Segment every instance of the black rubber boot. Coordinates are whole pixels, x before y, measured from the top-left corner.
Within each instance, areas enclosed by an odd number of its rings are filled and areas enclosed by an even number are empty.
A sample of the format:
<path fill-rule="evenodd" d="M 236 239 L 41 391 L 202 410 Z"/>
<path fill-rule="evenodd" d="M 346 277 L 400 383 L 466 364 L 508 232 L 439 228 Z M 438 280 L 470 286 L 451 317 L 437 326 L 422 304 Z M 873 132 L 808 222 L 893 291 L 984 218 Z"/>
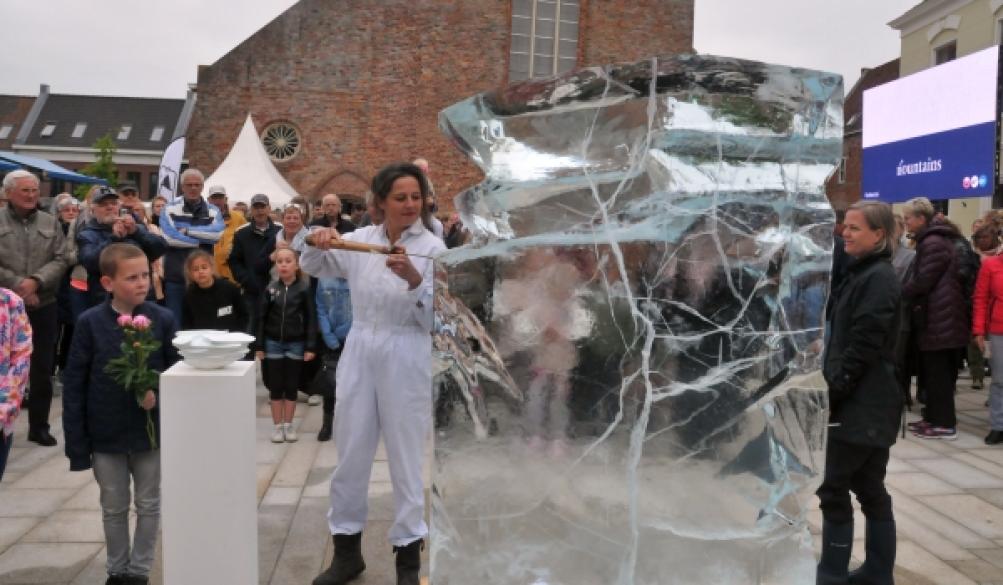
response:
<path fill-rule="evenodd" d="M 424 545 L 424 541 L 420 539 L 407 545 L 393 548 L 396 556 L 397 585 L 419 585 L 420 579 L 419 579 L 421 564 L 421 551 Z"/>
<path fill-rule="evenodd" d="M 854 585 L 894 585 L 894 568 L 897 544 L 895 521 L 872 521 L 868 520 L 866 526 L 866 537 L 865 546 L 866 556 L 865 561 L 859 569 L 850 573 L 849 582 Z"/>
<path fill-rule="evenodd" d="M 816 580 L 816 585 L 848 585 L 848 567 L 852 550 L 853 536 L 853 523 L 839 524 L 823 521 L 821 556 L 817 569 Z"/>
<path fill-rule="evenodd" d="M 333 414 L 329 414 L 325 412 L 323 415 L 322 427 L 318 433 L 317 440 L 322 442 L 329 441 L 332 436 L 332 428 Z"/>
<path fill-rule="evenodd" d="M 366 566 L 361 553 L 361 546 L 362 532 L 351 535 L 345 535 L 339 534 L 333 535 L 334 545 L 334 553 L 332 563 L 330 567 L 313 580 L 312 585 L 344 585 L 357 577 L 365 570 Z"/>

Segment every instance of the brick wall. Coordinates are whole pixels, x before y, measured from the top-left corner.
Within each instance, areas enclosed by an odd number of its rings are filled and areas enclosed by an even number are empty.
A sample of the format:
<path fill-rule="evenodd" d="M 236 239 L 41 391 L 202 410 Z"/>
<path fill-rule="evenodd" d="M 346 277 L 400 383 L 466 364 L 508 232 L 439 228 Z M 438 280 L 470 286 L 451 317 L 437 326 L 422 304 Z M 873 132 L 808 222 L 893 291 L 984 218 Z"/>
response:
<path fill-rule="evenodd" d="M 446 208 L 451 195 L 481 180 L 483 175 L 444 138 L 437 128 L 437 112 L 465 97 L 504 85 L 507 75 L 511 11 L 510 0 L 467 0 L 447 3 L 436 0 L 343 0 L 303 0 L 209 67 L 199 68 L 198 97 L 188 136 L 188 160 L 208 175 L 220 164 L 231 147 L 248 111 L 261 132 L 268 123 L 283 121 L 298 127 L 303 143 L 300 152 L 291 160 L 275 165 L 299 192 L 312 198 L 330 192 L 361 195 L 371 176 L 386 163 L 422 156 L 431 162 L 431 177 Z M 636 59 L 653 53 L 687 51 L 692 44 L 693 0 L 584 0 L 579 62 L 593 64 Z"/>

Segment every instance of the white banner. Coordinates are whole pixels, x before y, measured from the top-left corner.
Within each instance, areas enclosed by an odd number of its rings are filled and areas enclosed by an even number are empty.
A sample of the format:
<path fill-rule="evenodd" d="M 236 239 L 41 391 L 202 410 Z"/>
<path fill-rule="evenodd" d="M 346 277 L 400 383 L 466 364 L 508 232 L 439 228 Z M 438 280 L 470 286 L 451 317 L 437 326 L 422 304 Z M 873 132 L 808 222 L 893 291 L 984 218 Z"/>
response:
<path fill-rule="evenodd" d="M 179 192 L 178 185 L 180 173 L 180 168 L 182 163 L 186 142 L 186 138 L 183 136 L 176 139 L 168 146 L 163 155 L 160 167 L 158 179 L 158 190 L 157 194 L 166 198 L 170 204 L 177 196 Z"/>

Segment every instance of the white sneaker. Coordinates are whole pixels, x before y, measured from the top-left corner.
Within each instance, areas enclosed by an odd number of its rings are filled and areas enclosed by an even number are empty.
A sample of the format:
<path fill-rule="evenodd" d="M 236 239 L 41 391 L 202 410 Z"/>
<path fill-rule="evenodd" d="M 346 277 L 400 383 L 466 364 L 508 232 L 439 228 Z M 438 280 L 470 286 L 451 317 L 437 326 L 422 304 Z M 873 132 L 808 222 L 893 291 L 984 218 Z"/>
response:
<path fill-rule="evenodd" d="M 286 442 L 295 442 L 298 440 L 298 436 L 293 428 L 291 423 L 284 423 L 283 427 L 284 437 Z"/>
<path fill-rule="evenodd" d="M 297 401 L 303 403 L 307 403 L 310 397 L 310 396 L 305 393 L 301 391 L 297 391 Z"/>
<path fill-rule="evenodd" d="M 308 405 L 312 406 L 316 406 L 322 404 L 323 400 L 322 396 L 317 394 L 313 394 L 308 399 Z"/>
<path fill-rule="evenodd" d="M 284 425 L 280 424 L 275 425 L 273 433 L 270 440 L 274 443 L 281 443 L 285 442 L 286 438 L 284 431 Z"/>

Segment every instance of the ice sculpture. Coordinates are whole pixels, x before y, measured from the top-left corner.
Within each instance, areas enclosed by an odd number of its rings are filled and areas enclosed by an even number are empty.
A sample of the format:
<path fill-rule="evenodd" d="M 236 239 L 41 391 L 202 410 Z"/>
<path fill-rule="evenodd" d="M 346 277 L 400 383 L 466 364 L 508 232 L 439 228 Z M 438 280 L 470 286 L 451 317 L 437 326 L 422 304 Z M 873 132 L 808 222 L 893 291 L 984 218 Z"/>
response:
<path fill-rule="evenodd" d="M 829 279 L 833 216 L 822 187 L 842 152 L 842 79 L 833 74 L 720 57 L 686 55 L 576 71 L 558 78 L 520 83 L 459 102 L 442 112 L 439 126 L 486 173 L 485 181 L 454 200 L 474 240 L 440 258 L 437 297 L 435 436 L 432 506 L 431 581 L 435 585 L 811 584 L 815 564 L 805 518 L 823 473 L 826 402 L 819 372 L 823 313 Z"/>

